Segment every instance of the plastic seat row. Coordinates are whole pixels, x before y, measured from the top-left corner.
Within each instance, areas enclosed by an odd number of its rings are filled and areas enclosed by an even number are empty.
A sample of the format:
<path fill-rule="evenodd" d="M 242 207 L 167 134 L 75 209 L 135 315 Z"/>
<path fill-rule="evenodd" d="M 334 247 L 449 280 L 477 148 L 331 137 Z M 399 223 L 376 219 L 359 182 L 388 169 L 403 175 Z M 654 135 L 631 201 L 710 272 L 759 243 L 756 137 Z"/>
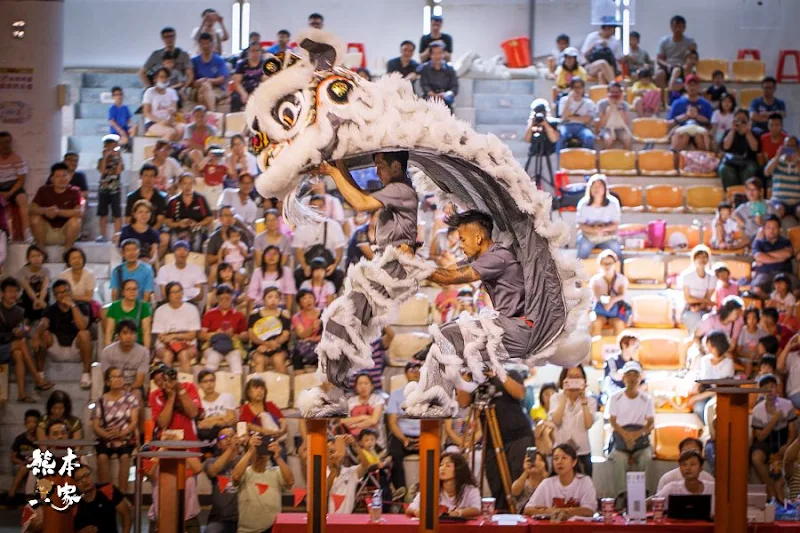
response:
<path fill-rule="evenodd" d="M 679 186 L 663 185 L 656 185 L 644 186 L 624 184 L 610 185 L 610 192 L 618 198 L 623 211 L 641 212 L 645 211 L 657 213 L 664 212 L 714 213 L 719 203 L 723 201 L 726 197 L 723 187 L 702 185 L 689 186 L 685 188 Z"/>
<path fill-rule="evenodd" d="M 759 60 L 749 59 L 740 59 L 730 62 L 726 59 L 712 58 L 699 59 L 696 68 L 696 72 L 701 81 L 706 82 L 712 81 L 713 73 L 718 70 L 723 72 L 727 81 L 731 81 L 743 83 L 759 83 L 765 77 L 766 73 L 765 63 Z"/>
<path fill-rule="evenodd" d="M 675 176 L 708 178 L 717 177 L 716 170 L 712 172 L 695 172 L 684 170 L 686 158 L 686 151 L 680 153 L 677 162 L 674 152 L 669 150 L 657 149 L 636 151 L 620 149 L 610 149 L 598 151 L 584 148 L 568 148 L 560 150 L 560 170 L 572 175 L 588 175 L 598 172 L 616 176 L 638 175 L 649 176 Z"/>

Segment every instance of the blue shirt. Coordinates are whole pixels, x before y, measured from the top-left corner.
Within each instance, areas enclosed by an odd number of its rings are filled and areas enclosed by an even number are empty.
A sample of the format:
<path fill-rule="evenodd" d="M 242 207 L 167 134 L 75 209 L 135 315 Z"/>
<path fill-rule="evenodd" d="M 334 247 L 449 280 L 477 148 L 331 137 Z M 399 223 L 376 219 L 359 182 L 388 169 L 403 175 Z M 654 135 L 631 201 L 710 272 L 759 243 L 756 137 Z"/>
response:
<path fill-rule="evenodd" d="M 404 415 L 404 412 L 401 407 L 402 402 L 405 400 L 403 388 L 391 392 L 386 410 L 386 414 Z M 397 422 L 398 426 L 404 435 L 408 437 L 419 437 L 420 433 L 420 420 L 415 420 L 402 418 L 398 418 Z"/>
<path fill-rule="evenodd" d="M 119 106 L 111 105 L 108 111 L 108 120 L 114 120 L 118 126 L 120 126 L 126 133 L 129 131 L 128 124 L 131 118 L 131 113 L 126 105 Z M 119 134 L 113 127 L 109 125 L 109 132 L 112 134 Z"/>
<path fill-rule="evenodd" d="M 765 239 L 758 239 L 753 242 L 752 249 L 752 255 L 754 256 L 758 253 L 769 253 L 787 248 L 792 249 L 791 243 L 787 238 L 780 236 L 777 241 L 773 244 Z M 785 272 L 789 273 L 792 271 L 791 264 L 791 256 L 788 260 L 778 263 L 764 264 L 756 267 L 752 269 L 759 273 L 770 273 Z"/>
<path fill-rule="evenodd" d="M 144 300 L 144 292 L 154 292 L 154 275 L 152 267 L 148 264 L 138 261 L 137 268 L 133 271 L 129 270 L 125 261 L 114 268 L 111 274 L 110 285 L 110 289 L 118 291 L 118 295 L 121 299 L 121 283 L 129 279 L 133 279 L 137 281 L 139 286 L 137 299 Z"/>
<path fill-rule="evenodd" d="M 775 98 L 772 104 L 767 104 L 762 95 L 752 100 L 749 108 L 751 113 L 776 112 L 782 112 L 785 116 L 786 110 L 786 106 L 783 100 Z M 754 120 L 752 126 L 766 131 L 768 127 L 767 121 L 761 122 L 756 122 Z"/>
<path fill-rule="evenodd" d="M 701 97 L 697 100 L 693 102 L 689 100 L 688 96 L 684 95 L 673 102 L 668 113 L 667 119 L 672 120 L 681 115 L 685 114 L 689 107 L 692 106 L 698 109 L 699 114 L 705 117 L 710 121 L 713 111 L 713 107 L 705 98 Z"/>
<path fill-rule="evenodd" d="M 220 76 L 227 78 L 229 74 L 229 70 L 226 61 L 218 54 L 213 54 L 209 62 L 204 62 L 201 55 L 193 57 L 191 61 L 194 71 L 195 79 L 208 78 L 216 78 Z"/>
<path fill-rule="evenodd" d="M 266 49 L 266 53 L 269 53 L 274 55 L 281 52 L 281 50 L 279 44 L 274 44 Z M 291 48 L 287 46 L 286 51 L 291 51 Z"/>

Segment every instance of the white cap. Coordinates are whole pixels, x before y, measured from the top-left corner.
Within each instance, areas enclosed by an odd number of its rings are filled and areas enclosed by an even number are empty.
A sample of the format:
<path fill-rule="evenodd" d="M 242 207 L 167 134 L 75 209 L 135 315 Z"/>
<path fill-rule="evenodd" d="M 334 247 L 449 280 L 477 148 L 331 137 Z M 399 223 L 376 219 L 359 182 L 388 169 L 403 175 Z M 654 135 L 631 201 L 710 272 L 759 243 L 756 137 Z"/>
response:
<path fill-rule="evenodd" d="M 564 56 L 580 57 L 579 56 L 579 52 L 576 47 L 569 46 L 571 47 L 568 47 L 562 52 Z"/>
<path fill-rule="evenodd" d="M 642 373 L 642 367 L 638 362 L 634 361 L 629 361 L 625 363 L 622 369 L 623 376 L 629 372 L 634 371 L 640 374 Z"/>

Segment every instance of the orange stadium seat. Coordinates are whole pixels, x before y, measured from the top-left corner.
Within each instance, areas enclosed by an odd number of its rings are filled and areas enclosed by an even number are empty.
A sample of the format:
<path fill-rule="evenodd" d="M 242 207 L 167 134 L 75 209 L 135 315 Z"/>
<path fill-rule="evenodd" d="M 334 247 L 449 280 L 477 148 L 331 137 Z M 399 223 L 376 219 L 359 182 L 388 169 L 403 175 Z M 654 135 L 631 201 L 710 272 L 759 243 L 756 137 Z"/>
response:
<path fill-rule="evenodd" d="M 642 288 L 647 289 L 662 289 L 666 288 L 665 277 L 665 266 L 661 257 L 654 255 L 627 258 L 624 265 L 625 275 L 630 282 L 630 287 L 636 289 Z"/>
<path fill-rule="evenodd" d="M 597 257 L 591 257 L 580 261 L 583 269 L 584 274 L 586 277 L 587 281 L 593 276 L 600 272 L 600 267 L 597 262 Z M 615 264 L 615 269 L 617 273 L 621 273 L 620 263 L 618 260 Z"/>
<path fill-rule="evenodd" d="M 685 255 L 680 256 L 673 256 L 668 262 L 666 266 L 666 283 L 669 288 L 677 288 L 677 279 L 679 275 L 691 265 L 691 259 Z"/>
<path fill-rule="evenodd" d="M 794 254 L 800 253 L 800 226 L 796 226 L 787 230 L 787 236 L 792 244 Z"/>
<path fill-rule="evenodd" d="M 695 213 L 714 213 L 719 203 L 723 202 L 724 194 L 722 187 L 699 185 L 686 188 L 685 192 L 687 211 Z"/>
<path fill-rule="evenodd" d="M 632 133 L 635 141 L 642 143 L 649 143 L 664 144 L 669 142 L 669 126 L 666 120 L 658 118 L 637 118 L 632 121 Z"/>
<path fill-rule="evenodd" d="M 641 339 L 639 355 L 640 362 L 644 370 L 676 370 L 680 368 L 681 364 L 681 345 L 683 341 L 680 338 L 664 336 L 656 336 Z"/>
<path fill-rule="evenodd" d="M 653 432 L 653 439 L 655 459 L 667 461 L 677 461 L 679 454 L 679 443 L 686 438 L 699 438 L 702 432 L 702 427 L 695 427 L 682 424 L 669 424 L 667 425 L 657 425 Z"/>
<path fill-rule="evenodd" d="M 696 73 L 702 82 L 708 82 L 712 81 L 712 76 L 714 71 L 719 70 L 723 72 L 726 78 L 728 78 L 729 64 L 728 60 L 708 58 L 707 59 L 699 59 L 696 68 Z"/>
<path fill-rule="evenodd" d="M 644 150 L 639 152 L 638 157 L 638 165 L 641 174 L 647 176 L 674 176 L 678 174 L 675 164 L 675 157 L 673 152 L 669 150 Z"/>
<path fill-rule="evenodd" d="M 706 177 L 715 178 L 718 176 L 716 168 L 708 172 L 703 172 L 686 170 L 686 157 L 687 151 L 682 151 L 679 156 L 679 161 L 680 175 L 687 177 Z M 710 152 L 699 152 L 700 154 L 704 154 L 706 159 L 712 159 L 715 161 L 719 162 L 719 157 Z"/>
<path fill-rule="evenodd" d="M 699 232 L 697 228 L 691 225 L 683 224 L 668 224 L 665 237 L 665 251 L 674 252 L 688 252 L 695 246 L 700 243 Z"/>
<path fill-rule="evenodd" d="M 658 294 L 645 294 L 643 295 L 638 295 L 632 298 L 632 319 L 633 327 L 640 328 L 673 329 L 675 326 L 672 316 L 672 307 L 670 301 L 666 296 Z"/>
<path fill-rule="evenodd" d="M 597 173 L 597 155 L 596 151 L 583 148 L 570 148 L 568 149 L 562 149 L 559 155 L 559 160 L 561 169 L 571 174 L 581 175 Z"/>
<path fill-rule="evenodd" d="M 599 152 L 599 164 L 600 172 L 610 175 L 619 176 L 636 175 L 638 172 L 636 166 L 636 154 L 634 151 L 621 149 L 607 149 Z"/>
<path fill-rule="evenodd" d="M 727 259 L 724 262 L 728 268 L 732 279 L 737 280 L 748 279 L 751 277 L 752 267 L 752 262 L 747 260 Z"/>
<path fill-rule="evenodd" d="M 743 88 L 739 97 L 737 100 L 738 107 L 748 109 L 751 101 L 758 97 L 762 96 L 762 88 Z"/>
<path fill-rule="evenodd" d="M 651 185 L 646 187 L 645 192 L 645 203 L 648 211 L 655 212 L 684 212 L 683 196 L 683 192 L 682 188 L 668 185 Z"/>
<path fill-rule="evenodd" d="M 606 97 L 608 93 L 608 85 L 602 84 L 590 86 L 588 91 L 588 95 L 591 100 L 596 103 Z"/>
<path fill-rule="evenodd" d="M 610 192 L 616 195 L 619 200 L 622 211 L 641 211 L 644 209 L 643 202 L 643 190 L 641 186 L 620 184 L 618 185 L 610 185 Z"/>
<path fill-rule="evenodd" d="M 735 185 L 727 187 L 726 192 L 726 200 L 732 203 L 734 200 L 736 194 L 740 194 L 744 195 L 746 194 L 745 185 Z"/>
<path fill-rule="evenodd" d="M 766 73 L 765 63 L 758 60 L 735 60 L 732 64 L 733 81 L 744 83 L 760 83 Z"/>
<path fill-rule="evenodd" d="M 592 345 L 591 354 L 592 364 L 595 368 L 600 369 L 604 368 L 606 350 L 611 351 L 612 349 L 616 351 L 619 349 L 616 336 L 596 336 L 592 338 Z"/>

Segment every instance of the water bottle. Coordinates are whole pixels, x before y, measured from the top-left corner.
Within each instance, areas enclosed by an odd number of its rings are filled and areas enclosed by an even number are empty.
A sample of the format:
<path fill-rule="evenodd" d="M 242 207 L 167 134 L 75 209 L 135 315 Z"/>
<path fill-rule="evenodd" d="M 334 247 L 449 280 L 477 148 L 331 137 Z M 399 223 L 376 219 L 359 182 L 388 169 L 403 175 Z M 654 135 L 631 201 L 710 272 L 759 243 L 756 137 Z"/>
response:
<path fill-rule="evenodd" d="M 382 493 L 381 489 L 378 489 L 373 492 L 370 508 L 370 522 L 375 523 L 381 522 L 382 508 Z"/>

